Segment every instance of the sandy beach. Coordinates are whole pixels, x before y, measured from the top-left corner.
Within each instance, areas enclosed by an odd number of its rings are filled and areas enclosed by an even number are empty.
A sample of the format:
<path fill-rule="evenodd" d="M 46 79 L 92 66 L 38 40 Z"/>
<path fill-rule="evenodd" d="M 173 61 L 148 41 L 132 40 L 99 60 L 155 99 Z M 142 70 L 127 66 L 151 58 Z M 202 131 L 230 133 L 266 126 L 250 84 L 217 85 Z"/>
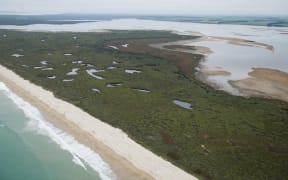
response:
<path fill-rule="evenodd" d="M 251 77 L 245 79 L 234 81 L 229 80 L 229 83 L 241 93 L 236 95 L 248 96 L 246 97 L 252 96 L 268 98 L 272 99 L 276 99 L 288 102 L 288 74 L 279 70 L 274 69 L 262 68 L 253 68 L 251 72 L 248 75 Z M 150 46 L 156 48 L 169 50 L 203 55 L 206 57 L 213 53 L 213 51 L 207 47 L 194 45 L 190 44 L 202 41 L 227 41 L 227 43 L 242 46 L 246 46 L 257 47 L 269 50 L 269 51 L 274 52 L 274 47 L 271 45 L 259 42 L 236 38 L 227 37 L 209 36 L 202 36 L 195 39 L 164 43 L 160 44 L 154 44 Z M 199 65 L 200 73 L 198 73 L 198 78 L 202 81 L 212 86 L 217 89 L 220 87 L 217 84 L 206 80 L 208 76 L 229 76 L 233 73 L 223 69 L 210 69 L 204 65 L 200 63 Z M 202 61 L 208 61 L 204 57 Z"/>
<path fill-rule="evenodd" d="M 213 53 L 213 51 L 207 47 L 203 46 L 195 45 L 196 46 L 186 45 L 189 44 L 204 41 L 226 41 L 230 44 L 232 44 L 242 46 L 247 46 L 264 48 L 273 52 L 275 48 L 271 45 L 254 41 L 252 41 L 244 39 L 227 37 L 210 36 L 206 36 L 202 35 L 199 37 L 194 39 L 188 40 L 184 40 L 172 42 L 156 44 L 152 44 L 149 46 L 156 48 L 170 50 L 182 52 L 184 52 L 196 54 L 201 54 L 205 56 L 207 56 Z"/>
<path fill-rule="evenodd" d="M 45 117 L 57 127 L 66 131 L 72 135 L 80 142 L 95 150 L 111 167 L 116 174 L 118 179 L 123 179 L 127 180 L 131 179 L 157 179 L 164 180 L 169 179 L 174 180 L 198 179 L 146 149 L 128 137 L 128 135 L 121 130 L 113 127 L 88 114 L 79 108 L 62 100 L 55 98 L 52 92 L 46 90 L 39 86 L 33 84 L 19 76 L 12 71 L 0 65 L 0 80 L 4 82 L 9 89 L 36 107 L 45 115 Z"/>
<path fill-rule="evenodd" d="M 203 73 L 207 76 L 230 76 L 231 74 L 230 72 L 222 70 L 210 70 L 206 68 L 202 68 L 204 69 L 201 69 L 201 73 Z"/>
<path fill-rule="evenodd" d="M 266 68 L 253 68 L 253 70 L 249 74 L 250 77 L 242 80 L 234 81 L 230 81 L 230 84 L 235 87 L 242 93 L 248 96 L 256 96 L 260 97 L 276 99 L 288 102 L 288 73 L 277 70 Z"/>
<path fill-rule="evenodd" d="M 202 46 L 193 46 L 187 45 L 187 44 L 203 41 L 211 40 L 209 37 L 205 36 L 201 36 L 201 37 L 189 40 L 184 40 L 171 42 L 155 44 L 151 44 L 150 46 L 154 48 L 170 50 L 174 51 L 190 53 L 195 54 L 201 54 L 206 56 L 214 52 L 210 49 L 206 47 Z"/>
<path fill-rule="evenodd" d="M 224 40 L 231 44 L 242 46 L 246 46 L 257 47 L 263 48 L 271 51 L 274 52 L 274 47 L 271 45 L 259 42 L 243 39 L 237 38 L 225 37 L 221 37 L 211 36 L 210 38 L 213 40 Z"/>

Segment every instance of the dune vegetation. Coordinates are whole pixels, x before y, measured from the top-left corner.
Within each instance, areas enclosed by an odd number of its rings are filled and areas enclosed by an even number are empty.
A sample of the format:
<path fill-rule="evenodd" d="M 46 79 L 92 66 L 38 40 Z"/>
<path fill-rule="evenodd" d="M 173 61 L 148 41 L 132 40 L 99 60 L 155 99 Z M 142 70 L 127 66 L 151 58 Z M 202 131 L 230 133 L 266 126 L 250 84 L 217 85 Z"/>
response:
<path fill-rule="evenodd" d="M 75 105 L 99 119 L 123 130 L 135 141 L 190 173 L 202 179 L 282 179 L 288 176 L 288 104 L 280 101 L 267 100 L 258 98 L 248 98 L 233 96 L 221 91 L 216 90 L 198 80 L 195 68 L 203 57 L 199 55 L 156 49 L 148 45 L 154 43 L 196 38 L 198 37 L 176 35 L 168 32 L 152 31 L 115 31 L 103 33 L 67 33 L 25 32 L 5 30 L 0 30 L 0 63 L 12 70 L 26 79 L 51 91 L 58 97 Z M 191 108 L 184 108 L 174 103 L 175 100 L 190 104 Z"/>

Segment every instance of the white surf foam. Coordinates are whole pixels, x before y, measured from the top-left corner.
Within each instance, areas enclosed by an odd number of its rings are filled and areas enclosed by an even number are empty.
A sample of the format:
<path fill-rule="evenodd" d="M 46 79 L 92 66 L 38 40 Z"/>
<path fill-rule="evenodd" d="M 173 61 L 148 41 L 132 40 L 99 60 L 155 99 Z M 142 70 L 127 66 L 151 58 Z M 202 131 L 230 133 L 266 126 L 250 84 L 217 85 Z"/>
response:
<path fill-rule="evenodd" d="M 107 163 L 103 161 L 101 157 L 96 153 L 89 148 L 77 142 L 74 137 L 63 131 L 53 126 L 51 123 L 47 122 L 38 109 L 37 109 L 9 90 L 4 83 L 0 82 L 0 91 L 3 91 L 25 114 L 30 120 L 27 125 L 30 129 L 42 135 L 48 136 L 50 138 L 56 143 L 64 150 L 68 151 L 73 157 L 72 161 L 76 164 L 82 167 L 87 171 L 86 165 L 89 165 L 93 169 L 98 172 L 101 179 L 105 180 L 116 179 L 116 177 Z"/>

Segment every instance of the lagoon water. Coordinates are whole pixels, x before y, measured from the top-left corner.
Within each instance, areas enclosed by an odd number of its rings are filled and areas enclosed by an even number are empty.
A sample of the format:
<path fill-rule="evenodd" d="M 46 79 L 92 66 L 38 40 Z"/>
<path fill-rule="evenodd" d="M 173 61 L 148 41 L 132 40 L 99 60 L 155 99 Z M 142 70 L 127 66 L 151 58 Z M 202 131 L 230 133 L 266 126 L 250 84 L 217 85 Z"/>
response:
<path fill-rule="evenodd" d="M 38 110 L 12 92 L 0 81 L 0 158 L 1 162 L 0 167 L 0 180 L 22 180 L 26 179 L 33 180 L 62 180 L 66 179 L 73 180 L 90 180 L 111 179 L 115 179 L 115 176 L 107 164 L 102 160 L 100 156 L 86 147 L 79 143 L 70 135 L 56 128 L 48 122 L 42 116 Z"/>
<path fill-rule="evenodd" d="M 15 98 L 7 88 L 0 81 L 0 159 L 2 163 L 0 165 L 0 179 L 6 180 L 11 179 L 16 180 L 20 179 L 39 180 L 60 180 L 67 179 L 71 180 L 110 179 L 115 179 L 115 176 L 109 167 L 97 154 L 86 147 L 80 144 L 69 135 L 54 127 L 45 120 L 37 111 L 35 116 L 35 109 L 23 105 L 23 100 Z M 248 77 L 248 72 L 254 67 L 267 67 L 273 69 L 278 69 L 288 73 L 288 28 L 263 27 L 251 26 L 231 25 L 201 24 L 182 22 L 175 22 L 144 20 L 130 19 L 118 19 L 116 20 L 102 21 L 74 24 L 56 25 L 38 24 L 23 26 L 9 26 L 1 25 L 0 29 L 11 29 L 27 31 L 47 31 L 58 32 L 62 31 L 81 32 L 88 32 L 106 29 L 121 30 L 167 30 L 174 31 L 181 34 L 228 37 L 250 40 L 268 44 L 274 46 L 274 52 L 260 47 L 255 47 L 234 45 L 222 40 L 216 41 L 199 41 L 187 45 L 208 46 L 214 53 L 210 54 L 202 64 L 213 70 L 225 70 L 231 72 L 231 76 L 212 76 L 208 79 L 222 86 L 224 90 L 233 91 L 227 82 L 229 80 L 238 80 Z M 107 87 L 114 87 L 119 86 L 122 84 L 107 84 Z M 0 38 L 9 38 L 9 33 L 7 33 Z"/>
<path fill-rule="evenodd" d="M 208 24 L 203 24 L 184 22 L 159 21 L 153 20 L 125 19 L 114 19 L 112 20 L 100 20 L 96 22 L 57 25 L 45 24 L 36 24 L 23 26 L 5 25 L 1 25 L 0 29 L 11 29 L 27 31 L 44 31 L 59 32 L 63 31 L 72 32 L 88 32 L 108 30 L 160 30 L 177 32 L 179 34 L 225 37 L 235 38 L 259 42 L 270 45 L 274 47 L 273 51 L 260 47 L 244 46 L 231 44 L 224 40 L 210 41 L 200 41 L 192 43 L 188 43 L 187 45 L 205 46 L 211 49 L 214 53 L 210 54 L 202 64 L 211 70 L 222 70 L 230 72 L 232 76 L 208 76 L 208 80 L 217 85 L 222 89 L 231 93 L 235 94 L 235 89 L 227 82 L 230 80 L 240 80 L 248 77 L 248 73 L 255 67 L 261 67 L 280 70 L 284 72 L 288 72 L 288 27 L 267 27 L 242 25 Z"/>

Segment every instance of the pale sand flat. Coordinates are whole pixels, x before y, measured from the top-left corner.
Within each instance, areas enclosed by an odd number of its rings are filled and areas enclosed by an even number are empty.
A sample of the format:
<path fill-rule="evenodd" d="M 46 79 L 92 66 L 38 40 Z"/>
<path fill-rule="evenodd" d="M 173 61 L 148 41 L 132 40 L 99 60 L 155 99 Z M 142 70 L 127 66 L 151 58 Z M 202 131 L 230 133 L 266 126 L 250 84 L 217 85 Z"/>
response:
<path fill-rule="evenodd" d="M 251 77 L 241 80 L 235 81 L 230 81 L 230 84 L 238 89 L 239 91 L 248 96 L 260 96 L 260 97 L 276 99 L 288 102 L 288 73 L 277 70 L 266 68 L 254 68 L 252 72 L 248 73 Z"/>

